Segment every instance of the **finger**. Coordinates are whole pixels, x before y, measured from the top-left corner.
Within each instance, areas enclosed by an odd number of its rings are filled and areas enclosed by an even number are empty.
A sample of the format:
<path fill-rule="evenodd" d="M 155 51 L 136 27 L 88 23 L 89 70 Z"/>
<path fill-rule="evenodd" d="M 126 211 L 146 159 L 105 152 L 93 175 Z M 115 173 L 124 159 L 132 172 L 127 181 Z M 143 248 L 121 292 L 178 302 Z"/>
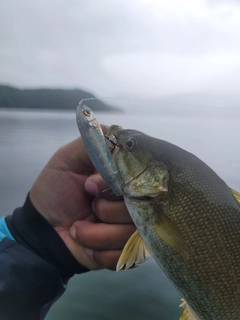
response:
<path fill-rule="evenodd" d="M 116 270 L 116 266 L 122 251 L 120 250 L 110 250 L 106 251 L 92 251 L 92 257 L 96 264 L 101 266 L 102 268 L 106 268 L 112 270 Z"/>
<path fill-rule="evenodd" d="M 98 196 L 96 195 L 101 195 L 102 191 L 107 189 L 108 187 L 107 183 L 106 183 L 100 175 L 100 174 L 97 173 L 92 175 L 86 180 L 85 184 L 85 188 L 89 193 Z"/>
<path fill-rule="evenodd" d="M 117 200 L 122 199 L 122 196 L 118 196 L 114 194 L 112 190 L 109 188 L 107 184 L 100 175 L 99 173 L 95 173 L 97 174 L 93 174 L 86 180 L 85 185 L 85 187 L 86 191 L 93 195 L 102 197 L 103 198 L 111 200 Z"/>
<path fill-rule="evenodd" d="M 114 224 L 94 223 L 90 221 L 78 221 L 73 224 L 70 230 L 71 236 L 80 244 L 85 247 L 95 250 L 109 250 L 122 249 L 126 243 L 129 238 L 133 233 L 136 229 L 133 224 Z"/>
<path fill-rule="evenodd" d="M 106 134 L 109 128 L 109 126 L 102 124 L 100 125 L 104 134 Z"/>
<path fill-rule="evenodd" d="M 65 170 L 68 171 L 72 171 L 79 174 L 83 174 L 88 175 L 93 172 L 94 168 L 94 167 L 88 155 L 84 145 L 83 141 L 80 137 L 76 139 L 60 148 L 50 160 L 48 164 L 54 167 L 58 167 L 57 169 Z"/>
<path fill-rule="evenodd" d="M 106 223 L 111 223 L 115 224 L 122 223 L 122 224 L 127 223 L 133 223 L 125 204 L 123 200 L 119 201 L 111 201 L 101 198 L 95 198 L 95 199 L 92 204 L 92 209 L 94 213 L 98 218 L 100 220 Z"/>

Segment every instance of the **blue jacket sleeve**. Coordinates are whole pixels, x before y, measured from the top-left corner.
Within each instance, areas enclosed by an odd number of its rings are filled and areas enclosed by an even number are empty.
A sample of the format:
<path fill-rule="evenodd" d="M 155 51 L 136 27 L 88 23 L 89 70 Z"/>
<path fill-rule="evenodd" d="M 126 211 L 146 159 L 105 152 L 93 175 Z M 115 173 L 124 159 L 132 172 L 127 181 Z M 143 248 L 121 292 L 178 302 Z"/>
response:
<path fill-rule="evenodd" d="M 0 219 L 0 319 L 9 320 L 38 320 L 43 319 L 51 306 L 64 292 L 69 278 L 76 273 L 80 273 L 88 271 L 76 261 L 62 240 L 54 229 L 38 212 L 32 204 L 28 196 L 24 206 L 15 210 L 12 216 Z"/>

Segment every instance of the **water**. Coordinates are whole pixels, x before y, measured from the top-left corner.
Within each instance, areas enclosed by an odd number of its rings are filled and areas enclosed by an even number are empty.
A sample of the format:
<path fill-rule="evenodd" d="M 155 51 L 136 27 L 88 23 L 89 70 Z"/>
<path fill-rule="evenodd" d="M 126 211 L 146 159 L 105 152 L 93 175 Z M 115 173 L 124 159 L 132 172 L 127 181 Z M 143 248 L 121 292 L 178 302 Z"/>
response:
<path fill-rule="evenodd" d="M 181 311 L 178 307 L 180 296 L 162 272 L 153 260 L 134 270 L 116 273 L 107 270 L 87 273 L 83 275 L 76 276 L 71 279 L 67 291 L 51 310 L 46 319 L 51 320 L 76 319 L 80 318 L 85 320 L 105 319 L 125 319 L 137 320 L 160 319 L 164 320 L 177 319 Z M 11 214 L 14 209 L 22 204 L 32 184 L 45 164 L 53 153 L 61 146 L 79 136 L 74 112 L 20 111 L 14 111 L 0 110 L 0 215 Z M 138 111 L 115 114 L 96 113 L 101 123 L 121 125 L 125 128 L 133 128 L 143 131 L 148 134 L 174 143 L 195 154 L 212 167 L 232 188 L 240 190 L 240 179 L 239 174 L 240 154 L 238 141 L 240 130 L 240 113 L 236 110 L 215 110 L 198 112 L 185 112 L 183 116 L 179 110 L 165 112 L 148 109 Z"/>

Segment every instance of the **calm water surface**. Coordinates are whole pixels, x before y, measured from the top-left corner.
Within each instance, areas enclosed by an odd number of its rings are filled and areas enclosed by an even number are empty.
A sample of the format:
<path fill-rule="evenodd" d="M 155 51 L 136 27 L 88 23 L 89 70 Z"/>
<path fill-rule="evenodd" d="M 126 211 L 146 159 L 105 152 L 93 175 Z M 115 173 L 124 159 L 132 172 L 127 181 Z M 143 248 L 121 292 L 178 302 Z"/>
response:
<path fill-rule="evenodd" d="M 180 296 L 153 260 L 136 269 L 118 273 L 107 271 L 90 272 L 86 274 L 73 277 L 69 284 L 68 290 L 55 305 L 47 316 L 46 320 L 65 319 L 93 319 L 117 319 L 146 320 L 150 319 L 173 320 L 178 318 L 181 311 L 178 307 Z M 50 112 L 8 111 L 0 109 L 0 216 L 11 214 L 14 209 L 22 204 L 29 189 L 43 167 L 53 153 L 64 144 L 79 136 L 74 112 Z M 240 112 L 228 110 L 221 111 L 215 110 L 210 113 L 201 112 L 180 114 L 179 110 L 166 113 L 154 110 L 154 112 L 130 112 L 115 114 L 96 113 L 100 122 L 108 125 L 117 124 L 125 128 L 131 128 L 140 130 L 150 135 L 172 142 L 193 153 L 199 157 L 209 165 L 233 188 L 240 190 L 240 178 L 239 174 L 240 160 L 239 142 L 240 130 Z"/>

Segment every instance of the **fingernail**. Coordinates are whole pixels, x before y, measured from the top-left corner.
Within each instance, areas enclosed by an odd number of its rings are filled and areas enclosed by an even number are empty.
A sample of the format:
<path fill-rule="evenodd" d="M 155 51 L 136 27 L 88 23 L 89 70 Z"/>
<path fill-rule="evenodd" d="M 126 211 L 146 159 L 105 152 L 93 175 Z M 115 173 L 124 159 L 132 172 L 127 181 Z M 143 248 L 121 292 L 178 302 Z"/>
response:
<path fill-rule="evenodd" d="M 91 177 L 87 179 L 85 183 L 85 189 L 90 193 L 94 195 L 98 195 L 99 192 L 97 184 L 91 180 Z"/>
<path fill-rule="evenodd" d="M 70 228 L 69 232 L 73 239 L 76 239 L 76 227 L 74 225 Z"/>

